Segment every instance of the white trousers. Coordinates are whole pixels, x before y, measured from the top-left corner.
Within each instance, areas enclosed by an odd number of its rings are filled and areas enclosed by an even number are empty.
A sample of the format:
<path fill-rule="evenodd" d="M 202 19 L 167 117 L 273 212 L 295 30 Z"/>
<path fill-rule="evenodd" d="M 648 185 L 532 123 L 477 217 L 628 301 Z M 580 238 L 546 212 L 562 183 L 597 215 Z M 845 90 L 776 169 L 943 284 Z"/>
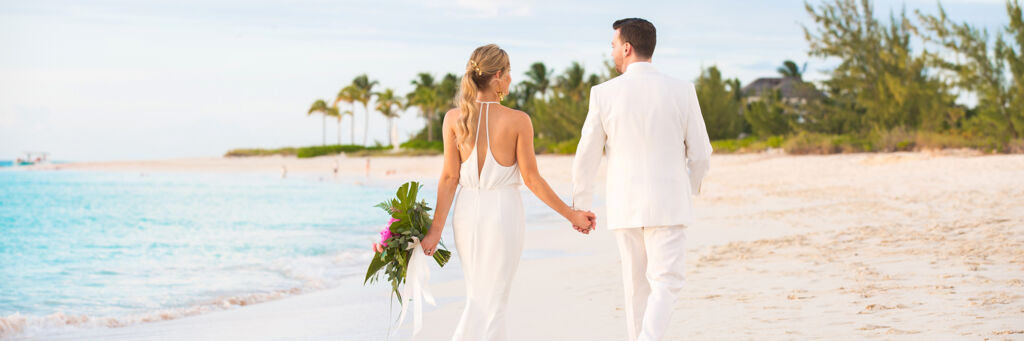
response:
<path fill-rule="evenodd" d="M 685 225 L 616 229 L 615 232 L 621 256 L 625 297 L 625 311 L 629 341 L 656 341 L 662 339 L 670 323 L 675 299 L 684 285 Z"/>

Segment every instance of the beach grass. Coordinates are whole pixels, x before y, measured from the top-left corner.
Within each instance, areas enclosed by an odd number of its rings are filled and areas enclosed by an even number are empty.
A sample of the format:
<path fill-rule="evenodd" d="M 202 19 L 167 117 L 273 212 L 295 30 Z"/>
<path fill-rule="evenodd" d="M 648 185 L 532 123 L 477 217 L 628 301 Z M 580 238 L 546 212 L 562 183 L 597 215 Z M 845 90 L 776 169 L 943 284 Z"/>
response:
<path fill-rule="evenodd" d="M 249 148 L 242 148 L 229 150 L 224 156 L 227 157 L 238 157 L 261 156 L 281 155 L 286 156 L 294 156 L 297 152 L 297 148 L 293 147 L 285 147 L 283 148 L 271 149 Z"/>
<path fill-rule="evenodd" d="M 734 139 L 721 139 L 710 142 L 715 153 L 732 154 L 760 153 L 772 150 L 780 150 L 792 155 L 924 151 L 952 149 L 968 149 L 988 153 L 1002 153 L 1019 154 L 1024 153 L 1024 139 L 1013 140 L 1006 144 L 1000 143 L 997 139 L 973 135 L 967 132 L 951 132 L 943 133 L 924 131 L 915 131 L 897 128 L 889 130 L 877 130 L 867 134 L 830 134 L 802 131 L 787 135 L 780 135 L 763 138 L 752 136 Z M 287 147 L 272 149 L 247 148 L 233 149 L 224 154 L 225 157 L 279 156 L 294 156 L 302 158 L 342 154 L 361 157 L 374 156 L 426 156 L 443 154 L 443 141 L 411 140 L 400 145 L 400 149 L 394 150 L 389 146 L 332 145 L 299 147 Z M 580 139 L 555 141 L 538 138 L 535 142 L 535 152 L 539 154 L 574 155 Z"/>
<path fill-rule="evenodd" d="M 352 156 L 411 156 L 438 155 L 442 153 L 443 147 L 441 142 L 411 141 L 401 145 L 401 149 L 395 151 L 389 146 L 378 145 L 374 146 L 346 145 L 333 145 L 298 147 L 288 147 L 272 149 L 246 148 L 232 149 L 225 153 L 224 157 L 248 157 L 271 156 L 277 155 L 282 156 L 294 156 L 298 158 L 309 158 L 327 155 L 333 155 L 344 154 Z"/>
<path fill-rule="evenodd" d="M 773 149 L 782 149 L 785 153 L 794 155 L 887 152 L 897 152 L 960 149 L 976 150 L 985 153 L 1006 153 L 1015 154 L 1024 153 L 1024 139 L 1014 140 L 1007 144 L 1000 143 L 997 139 L 975 136 L 965 132 L 951 132 L 943 133 L 924 131 L 915 131 L 897 128 L 890 130 L 880 130 L 865 134 L 828 134 L 803 131 L 783 136 L 774 136 L 762 139 L 753 136 L 735 139 L 725 139 L 712 141 L 712 146 L 715 153 L 733 154 L 758 153 Z"/>

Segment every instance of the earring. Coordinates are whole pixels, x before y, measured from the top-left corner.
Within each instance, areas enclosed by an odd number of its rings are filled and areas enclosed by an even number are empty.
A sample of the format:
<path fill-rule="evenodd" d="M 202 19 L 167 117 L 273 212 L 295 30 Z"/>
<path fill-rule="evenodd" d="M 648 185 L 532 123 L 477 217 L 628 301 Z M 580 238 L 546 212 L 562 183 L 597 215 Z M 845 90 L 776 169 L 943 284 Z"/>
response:
<path fill-rule="evenodd" d="M 497 95 L 499 99 L 499 102 L 503 101 L 505 95 L 501 90 L 497 91 Z"/>

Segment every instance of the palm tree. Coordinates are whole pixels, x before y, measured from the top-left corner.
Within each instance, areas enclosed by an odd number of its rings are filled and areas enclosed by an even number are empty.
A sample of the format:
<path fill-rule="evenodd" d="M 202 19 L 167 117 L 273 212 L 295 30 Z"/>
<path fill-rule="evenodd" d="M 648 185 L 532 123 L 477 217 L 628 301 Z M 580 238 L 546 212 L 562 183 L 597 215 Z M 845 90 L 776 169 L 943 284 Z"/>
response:
<path fill-rule="evenodd" d="M 332 106 L 327 108 L 326 112 L 323 114 L 326 116 L 333 117 L 337 119 L 338 125 L 337 136 L 338 140 L 337 144 L 341 146 L 341 123 L 342 115 L 339 110 L 336 106 Z"/>
<path fill-rule="evenodd" d="M 402 98 L 395 96 L 393 89 L 388 88 L 381 92 L 377 93 L 377 101 L 376 110 L 382 114 L 387 119 L 388 123 L 389 143 L 395 151 L 399 149 L 397 142 L 397 130 L 394 124 L 394 118 L 397 118 L 402 107 Z"/>
<path fill-rule="evenodd" d="M 447 73 L 441 80 L 437 87 L 437 102 L 435 108 L 436 112 L 435 121 L 439 123 L 443 122 L 448 109 L 457 106 L 456 98 L 455 98 L 459 91 L 460 79 L 455 74 Z M 435 128 L 434 134 L 442 135 L 442 130 L 439 124 Z"/>
<path fill-rule="evenodd" d="M 535 93 L 539 92 L 543 98 L 550 86 L 550 80 L 553 70 L 547 68 L 545 64 L 541 62 L 536 62 L 524 73 L 527 78 L 523 83 L 527 85 L 526 94 L 526 101 L 532 99 Z"/>
<path fill-rule="evenodd" d="M 408 100 L 410 105 L 414 105 L 419 108 L 420 113 L 427 121 L 427 133 L 428 141 L 433 141 L 433 127 L 435 112 L 438 101 L 438 95 L 437 86 L 432 75 L 428 73 L 419 73 L 417 78 L 410 82 L 414 86 L 414 90 L 407 95 Z"/>
<path fill-rule="evenodd" d="M 802 81 L 802 74 L 806 71 L 807 63 L 803 64 L 802 68 L 798 68 L 797 64 L 790 60 L 784 61 L 782 66 L 777 69 L 777 72 L 784 77 L 789 78 L 795 78 Z"/>
<path fill-rule="evenodd" d="M 331 108 L 327 106 L 326 101 L 319 99 L 312 104 L 307 113 L 307 115 L 311 115 L 314 113 L 320 113 L 323 118 L 323 128 L 322 145 L 326 145 L 326 117 L 331 113 Z M 336 114 L 336 108 L 335 111 Z"/>
<path fill-rule="evenodd" d="M 364 127 L 364 133 L 363 146 L 367 145 L 369 130 L 368 124 L 370 116 L 368 104 L 374 95 L 373 88 L 375 85 L 380 84 L 375 80 L 370 80 L 366 74 L 362 74 L 353 79 L 352 84 L 357 90 L 355 100 L 363 105 L 365 114 Z"/>
<path fill-rule="evenodd" d="M 354 144 L 354 104 L 357 100 L 358 95 L 358 91 L 354 85 L 348 85 L 341 89 L 334 100 L 334 107 L 337 107 L 339 102 L 344 102 L 349 103 L 352 109 L 344 112 L 341 114 L 352 116 L 352 122 L 350 125 L 350 144 Z M 339 130 L 340 128 L 340 123 L 341 119 L 339 115 Z"/>
<path fill-rule="evenodd" d="M 455 97 L 458 91 L 459 83 L 459 78 L 455 74 L 447 73 L 437 86 L 438 100 L 439 100 L 438 105 L 439 109 L 443 109 L 456 106 L 455 101 Z M 438 120 L 443 122 L 443 117 L 439 117 Z"/>
<path fill-rule="evenodd" d="M 574 100 L 578 101 L 582 98 L 585 84 L 585 70 L 579 62 L 573 62 L 569 68 L 567 68 L 563 75 L 558 78 L 557 86 L 561 92 Z"/>
<path fill-rule="evenodd" d="M 340 145 L 342 144 L 341 139 L 341 123 L 344 116 L 348 116 L 352 117 L 353 115 L 352 110 L 347 110 L 341 111 L 337 106 L 333 106 L 328 109 L 330 110 L 327 115 L 336 118 L 337 122 L 337 137 L 338 139 L 337 144 Z"/>

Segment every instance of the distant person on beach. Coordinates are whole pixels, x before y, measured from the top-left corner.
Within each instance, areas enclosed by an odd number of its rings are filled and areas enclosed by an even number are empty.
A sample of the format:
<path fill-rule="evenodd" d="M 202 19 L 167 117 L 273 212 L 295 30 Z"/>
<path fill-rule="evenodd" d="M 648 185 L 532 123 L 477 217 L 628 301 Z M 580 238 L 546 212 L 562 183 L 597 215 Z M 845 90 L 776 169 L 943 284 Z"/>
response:
<path fill-rule="evenodd" d="M 606 196 L 607 227 L 615 233 L 620 252 L 625 296 L 625 315 L 629 340 L 661 341 L 669 325 L 675 298 L 684 284 L 685 228 L 695 220 L 690 196 L 700 193 L 701 183 L 708 169 L 712 149 L 698 102 L 694 84 L 672 78 L 659 72 L 651 62 L 656 42 L 656 31 L 653 24 L 644 19 L 630 18 L 614 22 L 611 45 L 614 64 L 621 75 L 591 88 L 590 102 L 573 165 L 573 208 L 591 210 L 596 175 L 602 156 L 607 154 Z"/>

